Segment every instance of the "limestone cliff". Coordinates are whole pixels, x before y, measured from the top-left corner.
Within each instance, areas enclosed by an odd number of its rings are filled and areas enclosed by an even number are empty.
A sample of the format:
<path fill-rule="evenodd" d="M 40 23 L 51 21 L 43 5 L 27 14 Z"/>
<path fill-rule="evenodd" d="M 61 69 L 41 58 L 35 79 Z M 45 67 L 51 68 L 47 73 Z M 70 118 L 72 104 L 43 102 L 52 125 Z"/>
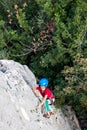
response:
<path fill-rule="evenodd" d="M 35 111 L 33 111 L 36 107 L 39 100 L 38 99 L 34 94 L 31 88 L 32 87 L 36 85 L 36 80 L 34 75 L 29 69 L 26 65 L 22 65 L 18 63 L 11 60 L 0 60 L 0 130 L 40 130 L 72 130 L 72 128 L 70 126 L 66 117 L 64 117 L 63 112 L 62 114 L 61 110 L 56 110 L 54 107 L 55 111 L 55 115 L 54 115 L 49 119 L 44 118 L 41 112 L 41 110 Z"/>

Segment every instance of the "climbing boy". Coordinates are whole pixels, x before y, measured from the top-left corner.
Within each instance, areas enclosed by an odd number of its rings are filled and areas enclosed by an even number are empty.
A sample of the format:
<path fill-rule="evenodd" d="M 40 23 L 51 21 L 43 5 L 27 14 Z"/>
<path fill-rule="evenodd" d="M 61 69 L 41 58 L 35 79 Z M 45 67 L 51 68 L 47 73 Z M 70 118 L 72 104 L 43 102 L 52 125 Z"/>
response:
<path fill-rule="evenodd" d="M 44 104 L 46 111 L 46 113 L 42 116 L 47 117 L 49 118 L 51 115 L 54 115 L 54 113 L 51 107 L 51 105 L 55 100 L 55 96 L 53 96 L 53 94 L 49 88 L 48 87 L 48 79 L 44 78 L 42 78 L 39 82 L 39 86 L 36 87 L 35 91 L 38 91 L 35 93 L 39 92 L 38 95 L 41 99 L 42 97 L 42 99 L 38 106 L 37 107 L 37 108 L 41 108 Z"/>

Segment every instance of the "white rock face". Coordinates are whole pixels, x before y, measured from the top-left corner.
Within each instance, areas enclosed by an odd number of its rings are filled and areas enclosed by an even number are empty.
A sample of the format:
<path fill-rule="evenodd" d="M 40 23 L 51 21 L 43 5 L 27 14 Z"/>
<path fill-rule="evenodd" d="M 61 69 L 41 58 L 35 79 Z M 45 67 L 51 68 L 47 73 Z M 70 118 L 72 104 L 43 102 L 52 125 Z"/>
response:
<path fill-rule="evenodd" d="M 35 96 L 31 88 L 34 86 L 36 86 L 36 80 L 34 74 L 30 71 L 26 65 L 22 65 L 18 63 L 11 60 L 0 60 L 0 130 L 71 130 L 70 126 L 67 120 L 68 119 L 64 117 L 61 111 L 62 110 L 55 110 L 55 115 L 49 118 L 51 119 L 44 118 L 42 112 L 41 114 L 41 110 L 38 110 L 38 112 L 34 111 L 33 111 L 36 107 L 38 102 L 39 102 L 38 98 Z"/>

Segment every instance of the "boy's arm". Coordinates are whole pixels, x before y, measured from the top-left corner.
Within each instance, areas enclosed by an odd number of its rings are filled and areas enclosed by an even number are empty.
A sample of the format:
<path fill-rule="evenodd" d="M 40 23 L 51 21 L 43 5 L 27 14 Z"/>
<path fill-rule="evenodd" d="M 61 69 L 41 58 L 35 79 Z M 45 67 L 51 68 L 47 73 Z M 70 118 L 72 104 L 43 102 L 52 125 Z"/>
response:
<path fill-rule="evenodd" d="M 36 96 L 40 98 L 41 100 L 42 96 L 39 91 L 40 90 L 35 90 L 35 92 Z"/>
<path fill-rule="evenodd" d="M 41 108 L 41 107 L 45 102 L 47 98 L 47 96 L 46 94 L 42 101 L 37 107 L 37 108 Z"/>
<path fill-rule="evenodd" d="M 42 96 L 36 86 L 36 89 L 34 86 L 33 90 L 36 96 L 37 96 L 41 101 L 43 97 Z"/>

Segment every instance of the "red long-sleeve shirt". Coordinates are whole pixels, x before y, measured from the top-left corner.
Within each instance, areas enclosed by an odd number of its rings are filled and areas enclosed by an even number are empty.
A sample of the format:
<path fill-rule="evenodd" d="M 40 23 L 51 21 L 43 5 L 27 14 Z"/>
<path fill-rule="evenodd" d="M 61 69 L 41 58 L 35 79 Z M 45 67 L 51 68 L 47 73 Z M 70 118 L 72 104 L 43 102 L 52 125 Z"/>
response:
<path fill-rule="evenodd" d="M 47 99 L 51 98 L 55 98 L 55 96 L 53 96 L 53 94 L 49 88 L 46 88 L 43 92 L 41 88 L 41 87 L 38 86 L 36 89 L 36 91 L 37 89 L 44 98 L 47 94 Z"/>

